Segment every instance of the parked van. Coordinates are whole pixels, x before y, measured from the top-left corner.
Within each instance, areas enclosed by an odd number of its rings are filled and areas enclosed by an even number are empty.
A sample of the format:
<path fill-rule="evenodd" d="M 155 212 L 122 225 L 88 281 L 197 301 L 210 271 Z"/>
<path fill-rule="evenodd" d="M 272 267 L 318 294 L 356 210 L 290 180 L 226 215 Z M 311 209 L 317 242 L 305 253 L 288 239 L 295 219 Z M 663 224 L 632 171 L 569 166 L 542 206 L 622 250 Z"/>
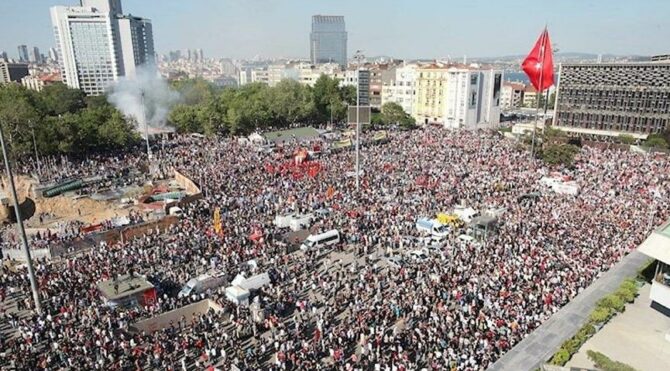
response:
<path fill-rule="evenodd" d="M 195 294 L 199 294 L 205 292 L 209 289 L 213 290 L 219 287 L 224 285 L 227 281 L 224 273 L 216 271 L 217 272 L 212 272 L 201 275 L 188 281 L 179 293 L 177 297 L 186 297 Z"/>
<path fill-rule="evenodd" d="M 321 234 L 313 235 L 308 236 L 301 246 L 301 250 L 305 250 L 317 248 L 334 245 L 338 244 L 341 240 L 339 230 L 331 230 Z"/>
<path fill-rule="evenodd" d="M 314 220 L 314 214 L 303 214 L 305 215 L 295 214 L 288 223 L 292 231 L 297 231 L 309 228 Z"/>
<path fill-rule="evenodd" d="M 421 232 L 427 234 L 438 237 L 443 237 L 448 235 L 449 231 L 448 227 L 440 223 L 436 220 L 431 220 L 426 218 L 422 218 L 417 220 L 416 224 L 416 228 Z"/>
<path fill-rule="evenodd" d="M 259 289 L 271 283 L 270 275 L 266 272 L 256 275 L 252 276 L 248 278 L 244 277 L 244 275 L 240 274 L 231 282 L 231 285 L 240 287 L 249 291 L 254 291 Z"/>

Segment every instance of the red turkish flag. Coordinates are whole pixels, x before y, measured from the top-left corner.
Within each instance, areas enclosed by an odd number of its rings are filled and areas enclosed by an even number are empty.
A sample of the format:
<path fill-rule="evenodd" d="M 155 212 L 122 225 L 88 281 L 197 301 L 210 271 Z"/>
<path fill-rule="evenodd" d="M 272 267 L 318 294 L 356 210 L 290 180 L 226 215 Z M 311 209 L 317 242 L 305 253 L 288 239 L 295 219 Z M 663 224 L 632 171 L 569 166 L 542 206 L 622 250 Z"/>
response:
<path fill-rule="evenodd" d="M 547 29 L 545 28 L 529 54 L 523 62 L 521 66 L 523 70 L 529 78 L 530 81 L 537 91 L 541 92 L 551 87 L 554 83 L 553 55 L 549 35 Z"/>

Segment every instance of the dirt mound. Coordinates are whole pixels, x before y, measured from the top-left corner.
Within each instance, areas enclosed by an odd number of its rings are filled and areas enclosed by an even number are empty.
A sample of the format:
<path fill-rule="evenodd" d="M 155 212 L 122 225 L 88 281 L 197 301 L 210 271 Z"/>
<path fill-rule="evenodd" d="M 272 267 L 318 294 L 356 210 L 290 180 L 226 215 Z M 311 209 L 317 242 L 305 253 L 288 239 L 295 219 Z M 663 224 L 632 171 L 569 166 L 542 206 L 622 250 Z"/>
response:
<path fill-rule="evenodd" d="M 35 182 L 32 178 L 24 176 L 16 176 L 15 183 L 19 201 L 22 205 L 28 199 L 34 200 L 34 211 L 26 222 L 27 227 L 32 228 L 51 227 L 56 224 L 69 221 L 78 220 L 86 224 L 92 224 L 115 217 L 128 214 L 128 210 L 119 209 L 113 202 L 98 201 L 87 198 L 76 199 L 68 196 L 60 195 L 52 198 L 36 197 L 33 193 Z M 11 222 L 15 219 L 10 215 L 14 209 L 3 206 L 0 210 L 0 222 Z M 7 185 L 6 178 L 2 178 L 2 190 L 9 199 L 9 206 L 13 205 L 11 198 L 11 193 Z"/>

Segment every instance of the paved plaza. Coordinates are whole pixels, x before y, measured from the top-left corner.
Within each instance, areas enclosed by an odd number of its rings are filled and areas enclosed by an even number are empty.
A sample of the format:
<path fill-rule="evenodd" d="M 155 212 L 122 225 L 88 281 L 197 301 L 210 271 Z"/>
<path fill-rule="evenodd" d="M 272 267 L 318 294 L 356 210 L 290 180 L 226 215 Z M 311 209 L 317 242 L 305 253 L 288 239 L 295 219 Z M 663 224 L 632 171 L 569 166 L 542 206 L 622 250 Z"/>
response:
<path fill-rule="evenodd" d="M 670 369 L 670 341 L 665 340 L 665 335 L 670 332 L 670 317 L 650 307 L 651 303 L 649 296 L 651 285 L 647 284 L 640 289 L 640 294 L 634 303 L 627 305 L 625 312 L 616 316 L 596 334 L 584 344 L 567 365 L 573 367 L 593 367 L 593 363 L 588 358 L 586 354 L 587 350 L 592 350 L 600 352 L 606 355 L 611 359 L 625 363 L 641 371 L 664 371 Z"/>

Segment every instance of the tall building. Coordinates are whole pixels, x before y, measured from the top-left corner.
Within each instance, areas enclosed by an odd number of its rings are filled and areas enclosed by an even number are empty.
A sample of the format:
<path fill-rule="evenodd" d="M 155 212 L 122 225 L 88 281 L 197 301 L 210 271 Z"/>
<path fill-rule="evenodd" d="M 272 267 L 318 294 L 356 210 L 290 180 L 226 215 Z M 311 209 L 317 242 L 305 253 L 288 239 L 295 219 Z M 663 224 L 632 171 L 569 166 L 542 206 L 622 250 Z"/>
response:
<path fill-rule="evenodd" d="M 120 39 L 121 53 L 123 59 L 124 75 L 130 77 L 135 76 L 137 67 L 148 63 L 151 64 L 155 63 L 152 24 L 150 20 L 133 16 L 125 16 L 123 15 L 118 17 L 118 27 Z"/>
<path fill-rule="evenodd" d="M 29 75 L 28 65 L 25 63 L 11 63 L 0 59 L 0 83 L 16 82 L 20 83 L 22 78 Z"/>
<path fill-rule="evenodd" d="M 621 134 L 629 134 L 639 138 L 645 138 L 649 134 L 661 132 L 670 127 L 670 62 L 652 62 L 585 64 L 562 64 L 560 68 L 558 89 L 555 107 L 554 125 L 565 131 L 600 136 L 617 136 Z"/>
<path fill-rule="evenodd" d="M 57 6 L 51 8 L 51 15 L 56 41 L 62 79 L 69 87 L 82 89 L 87 95 L 100 95 L 105 93 L 108 87 L 120 77 L 134 74 L 136 67 L 144 63 L 153 63 L 154 55 L 151 22 L 146 19 L 123 15 L 120 0 L 82 0 L 79 7 Z"/>
<path fill-rule="evenodd" d="M 312 18 L 312 30 L 310 36 L 310 51 L 311 61 L 313 64 L 326 63 L 337 63 L 341 66 L 346 68 L 347 64 L 347 35 L 344 18 L 343 16 L 334 16 L 314 15 Z"/>
<path fill-rule="evenodd" d="M 57 52 L 55 48 L 51 48 L 49 49 L 49 53 L 48 55 L 50 60 L 56 62 L 58 62 L 58 56 Z"/>
<path fill-rule="evenodd" d="M 19 61 L 22 62 L 26 63 L 30 60 L 29 59 L 28 49 L 26 45 L 19 45 L 17 49 L 18 49 L 18 53 Z"/>
<path fill-rule="evenodd" d="M 42 62 L 41 57 L 41 55 L 38 47 L 33 47 L 30 52 L 29 59 L 30 62 L 33 63 L 40 63 Z"/>
<path fill-rule="evenodd" d="M 448 128 L 472 128 L 496 126 L 500 120 L 500 99 L 502 84 L 502 71 L 482 68 L 477 65 L 448 65 L 435 64 L 421 67 L 417 71 L 418 75 L 413 115 L 419 124 L 440 124 Z"/>
<path fill-rule="evenodd" d="M 8 55 L 6 51 L 2 51 L 0 54 L 0 60 L 4 61 L 8 61 Z"/>

